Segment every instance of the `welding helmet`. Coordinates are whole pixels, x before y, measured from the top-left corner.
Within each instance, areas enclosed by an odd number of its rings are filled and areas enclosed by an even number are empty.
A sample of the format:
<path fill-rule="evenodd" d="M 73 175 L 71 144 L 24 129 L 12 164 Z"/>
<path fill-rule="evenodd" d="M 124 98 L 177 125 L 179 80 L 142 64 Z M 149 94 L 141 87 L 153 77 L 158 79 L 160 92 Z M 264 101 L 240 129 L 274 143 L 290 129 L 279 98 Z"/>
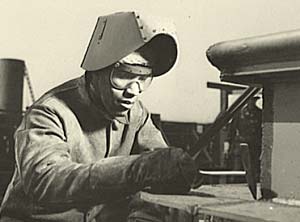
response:
<path fill-rule="evenodd" d="M 172 68 L 176 61 L 178 52 L 177 45 L 177 41 L 174 24 L 168 20 L 160 18 L 140 15 L 136 12 L 120 12 L 104 16 L 100 16 L 98 20 L 89 44 L 81 66 L 85 71 L 93 71 L 102 69 L 117 63 L 134 67 L 137 65 L 151 68 L 151 74 L 154 76 L 159 76 L 166 73 Z"/>

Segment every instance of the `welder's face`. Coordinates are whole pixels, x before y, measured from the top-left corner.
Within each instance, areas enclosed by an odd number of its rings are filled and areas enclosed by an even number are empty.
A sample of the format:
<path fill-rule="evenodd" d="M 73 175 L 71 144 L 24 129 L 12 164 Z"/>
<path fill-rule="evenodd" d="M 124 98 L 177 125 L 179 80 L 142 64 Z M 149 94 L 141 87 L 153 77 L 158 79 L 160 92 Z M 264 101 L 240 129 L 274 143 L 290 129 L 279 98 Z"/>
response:
<path fill-rule="evenodd" d="M 145 85 L 147 88 L 150 84 L 153 76 L 140 76 L 128 73 L 124 73 L 123 71 L 112 68 L 107 72 L 95 75 L 93 84 L 96 92 L 100 97 L 105 108 L 111 115 L 116 116 L 124 116 L 133 106 L 137 101 L 140 94 L 145 90 Z"/>

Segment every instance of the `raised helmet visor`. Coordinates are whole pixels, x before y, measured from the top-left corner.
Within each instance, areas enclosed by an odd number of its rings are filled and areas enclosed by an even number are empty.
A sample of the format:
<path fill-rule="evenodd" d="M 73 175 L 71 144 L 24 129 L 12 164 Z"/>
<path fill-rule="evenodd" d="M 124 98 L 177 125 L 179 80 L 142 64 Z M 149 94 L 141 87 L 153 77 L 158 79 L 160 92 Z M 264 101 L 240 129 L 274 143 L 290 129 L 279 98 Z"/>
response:
<path fill-rule="evenodd" d="M 152 65 L 153 76 L 158 76 L 167 72 L 172 68 L 176 61 L 178 52 L 177 47 L 177 41 L 174 24 L 168 20 L 160 18 L 147 16 L 142 16 L 135 12 L 121 12 L 99 17 L 88 47 L 81 66 L 84 70 L 93 71 L 101 69 L 111 65 L 117 62 L 131 53 L 137 50 L 145 57 L 149 60 Z"/>

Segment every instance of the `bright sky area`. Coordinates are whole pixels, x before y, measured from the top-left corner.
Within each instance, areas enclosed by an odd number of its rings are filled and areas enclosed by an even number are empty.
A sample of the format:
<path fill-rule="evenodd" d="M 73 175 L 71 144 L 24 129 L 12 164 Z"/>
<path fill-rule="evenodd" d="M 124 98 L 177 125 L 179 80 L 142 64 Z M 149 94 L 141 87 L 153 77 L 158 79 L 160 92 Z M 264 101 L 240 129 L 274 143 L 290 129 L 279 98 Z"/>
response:
<path fill-rule="evenodd" d="M 219 71 L 211 66 L 206 58 L 205 52 L 209 46 L 218 42 L 295 29 L 300 28 L 300 1 L 294 0 L 253 0 L 249 1 L 241 0 L 171 0 L 157 1 L 135 0 L 120 1 L 116 0 L 87 0 L 83 1 L 65 0 L 0 0 L 0 58 L 15 58 L 25 60 L 32 82 L 34 93 L 38 97 L 51 88 L 66 80 L 78 77 L 84 73 L 80 65 L 98 16 L 120 11 L 127 11 L 136 10 L 141 13 L 145 13 L 163 16 L 173 19 L 176 25 L 180 46 L 180 56 L 176 65 L 171 72 L 164 76 L 156 78 L 149 90 L 142 96 L 142 100 L 153 113 L 160 113 L 163 120 L 206 123 L 213 121 L 220 109 L 218 90 L 205 88 L 207 81 L 219 82 Z M 23 102 L 30 103 L 28 98 Z"/>

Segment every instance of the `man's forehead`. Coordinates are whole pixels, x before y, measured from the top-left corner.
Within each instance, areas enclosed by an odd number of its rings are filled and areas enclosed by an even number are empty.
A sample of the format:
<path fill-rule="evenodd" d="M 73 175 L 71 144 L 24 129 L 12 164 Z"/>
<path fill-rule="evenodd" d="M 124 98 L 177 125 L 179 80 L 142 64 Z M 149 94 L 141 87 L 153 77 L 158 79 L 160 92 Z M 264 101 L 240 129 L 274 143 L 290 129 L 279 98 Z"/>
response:
<path fill-rule="evenodd" d="M 152 65 L 150 60 L 137 51 L 133 52 L 121 59 L 115 64 L 115 67 L 120 69 L 123 71 L 134 74 L 141 75 L 151 75 L 152 73 Z"/>

